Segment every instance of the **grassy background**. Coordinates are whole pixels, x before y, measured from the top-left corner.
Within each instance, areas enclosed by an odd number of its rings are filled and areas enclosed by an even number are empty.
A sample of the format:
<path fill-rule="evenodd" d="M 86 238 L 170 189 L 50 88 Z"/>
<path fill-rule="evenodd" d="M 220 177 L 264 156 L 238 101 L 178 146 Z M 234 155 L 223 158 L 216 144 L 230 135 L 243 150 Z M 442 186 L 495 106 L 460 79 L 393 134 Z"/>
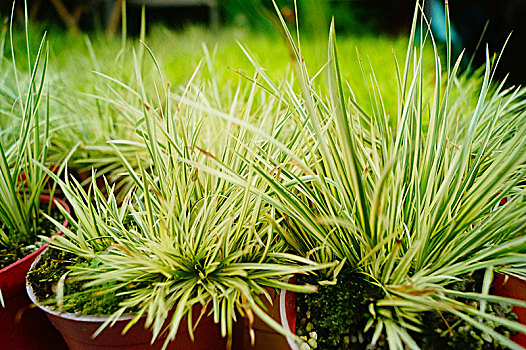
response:
<path fill-rule="evenodd" d="M 145 40 L 158 61 L 166 78 L 173 86 L 185 83 L 191 76 L 195 68 L 204 57 L 204 45 L 209 50 L 213 64 L 214 73 L 220 87 L 226 87 L 232 83 L 236 84 L 240 76 L 232 70 L 238 70 L 250 76 L 254 75 L 254 69 L 237 42 L 248 48 L 254 55 L 261 66 L 267 69 L 267 74 L 278 81 L 284 79 L 291 70 L 291 63 L 284 42 L 279 35 L 233 28 L 224 28 L 216 32 L 202 27 L 191 26 L 182 31 L 174 31 L 162 26 L 153 26 Z M 138 39 L 125 39 L 125 46 L 121 37 L 108 38 L 101 33 L 95 33 L 80 35 L 73 35 L 53 26 L 48 33 L 50 44 L 50 67 L 49 72 L 55 92 L 66 86 L 66 92 L 72 89 L 85 92 L 91 92 L 98 78 L 92 71 L 96 71 L 125 80 L 134 74 L 133 50 L 138 53 L 143 49 Z M 367 77 L 371 79 L 372 66 L 388 110 L 396 109 L 397 91 L 395 82 L 396 76 L 394 54 L 402 66 L 407 48 L 407 40 L 404 36 L 393 37 L 368 35 L 358 36 L 339 36 L 338 43 L 343 78 L 349 83 L 358 101 L 368 107 L 369 97 L 357 54 L 359 52 Z M 310 37 L 302 38 L 301 47 L 312 76 L 326 63 L 327 45 L 323 35 L 316 38 Z M 15 47 L 18 54 L 17 63 L 22 70 L 27 70 L 27 61 L 24 56 L 25 52 L 25 40 L 23 28 L 16 28 L 14 37 Z M 44 25 L 36 23 L 30 27 L 30 44 L 34 52 L 45 29 Z M 151 59 L 144 59 L 143 71 L 154 73 L 153 65 Z M 432 70 L 432 51 L 427 49 L 427 67 Z M 210 69 L 201 69 L 201 78 L 210 78 Z M 8 42 L 3 56 L 10 56 Z M 325 79 L 322 74 L 322 86 Z"/>
<path fill-rule="evenodd" d="M 80 147 L 72 159 L 104 158 L 106 163 L 113 164 L 115 155 L 106 142 L 111 139 L 123 139 L 132 140 L 136 138 L 134 123 L 124 119 L 118 108 L 90 95 L 119 99 L 113 90 L 117 86 L 95 72 L 117 79 L 132 88 L 137 88 L 137 75 L 135 71 L 135 59 L 141 60 L 141 78 L 147 90 L 146 94 L 154 99 L 162 81 L 151 58 L 138 38 L 108 37 L 101 32 L 74 35 L 56 26 L 35 22 L 30 24 L 29 33 L 30 52 L 35 53 L 45 30 L 49 41 L 49 65 L 47 79 L 51 99 L 50 118 L 54 134 L 50 157 L 55 161 L 61 158 L 79 142 Z M 214 31 L 198 26 L 190 26 L 180 32 L 158 25 L 151 27 L 144 40 L 159 64 L 164 81 L 168 81 L 174 91 L 188 82 L 199 63 L 203 61 L 194 84 L 209 85 L 215 78 L 223 105 L 227 106 L 239 83 L 247 85 L 247 81 L 237 71 L 251 78 L 256 70 L 241 48 L 240 44 L 249 50 L 272 79 L 279 83 L 294 74 L 285 43 L 279 34 L 229 27 Z M 381 92 L 386 111 L 392 116 L 397 112 L 397 91 L 395 55 L 400 65 L 404 65 L 407 46 L 407 37 L 374 36 L 370 34 L 357 36 L 342 35 L 337 38 L 342 76 L 352 89 L 356 99 L 364 110 L 372 113 L 374 102 L 369 95 L 368 88 L 373 88 L 372 67 Z M 0 84 L 0 143 L 17 137 L 20 118 L 16 109 L 12 108 L 18 95 L 11 70 L 3 69 Z M 328 27 L 325 34 L 315 37 L 306 34 L 301 40 L 301 48 L 311 76 L 317 73 L 326 63 Z M 20 72 L 28 72 L 24 27 L 15 26 L 13 38 L 17 66 Z M 425 49 L 425 69 L 433 76 L 433 54 L 429 47 Z M 11 55 L 9 37 L 7 35 L 4 52 L 3 68 L 9 68 Z M 328 89 L 324 70 L 317 81 L 320 91 Z M 129 102 L 136 100 L 124 91 L 118 89 L 123 98 Z M 358 50 L 368 82 L 364 78 L 357 55 Z M 26 73 L 18 76 L 25 80 L 29 79 Z M 94 153 L 92 146 L 100 149 Z M 205 55 L 205 51 L 209 52 L 209 60 Z M 214 89 L 204 88 L 209 92 Z"/>

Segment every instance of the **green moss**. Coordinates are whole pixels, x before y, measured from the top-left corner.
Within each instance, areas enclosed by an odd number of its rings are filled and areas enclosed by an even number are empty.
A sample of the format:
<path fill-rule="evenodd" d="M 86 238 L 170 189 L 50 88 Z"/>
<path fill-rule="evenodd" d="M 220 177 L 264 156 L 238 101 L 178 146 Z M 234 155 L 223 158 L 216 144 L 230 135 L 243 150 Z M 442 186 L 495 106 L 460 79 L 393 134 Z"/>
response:
<path fill-rule="evenodd" d="M 383 297 L 381 289 L 366 281 L 363 275 L 343 269 L 335 286 L 320 286 L 317 294 L 297 294 L 297 335 L 305 336 L 314 331 L 317 337 L 317 349 L 364 349 L 370 341 L 371 334 L 363 334 L 362 330 L 370 316 L 368 309 L 370 303 Z M 310 276 L 298 278 L 298 283 L 318 283 L 315 277 Z M 384 344 L 383 338 L 379 343 Z M 383 349 L 380 345 L 377 349 Z"/>
<path fill-rule="evenodd" d="M 94 260 L 89 261 L 86 259 L 61 251 L 49 249 L 42 257 L 35 269 L 29 272 L 28 276 L 28 280 L 34 290 L 35 296 L 39 302 L 55 310 L 59 310 L 56 298 L 56 286 L 61 277 L 74 266 L 90 267 L 94 267 L 99 263 Z M 85 288 L 85 281 L 81 282 L 71 277 L 65 279 L 64 290 L 64 297 L 61 311 L 86 315 L 108 315 L 116 311 L 120 308 L 120 303 L 124 300 L 123 296 L 112 290 L 115 283 L 107 283 L 95 288 Z M 131 312 L 138 310 L 128 310 Z"/>
<path fill-rule="evenodd" d="M 0 247 L 0 269 L 6 267 L 19 260 L 33 251 L 34 251 L 33 247 L 29 246 L 29 249 L 27 242 L 19 242 L 16 238 L 8 242 Z"/>
<path fill-rule="evenodd" d="M 4 268 L 21 259 L 41 247 L 45 243 L 37 238 L 40 235 L 49 237 L 57 232 L 56 227 L 50 221 L 42 219 L 43 220 L 39 220 L 37 230 L 29 237 L 16 236 L 14 237 L 10 236 L 6 229 L 0 225 L 0 230 L 3 230 L 9 238 L 9 241 L 4 243 L 0 243 L 0 269 Z M 52 216 L 56 220 L 60 222 L 64 221 L 64 217 L 58 209 L 52 209 L 48 214 Z M 42 205 L 42 210 L 47 210 L 47 205 Z"/>
<path fill-rule="evenodd" d="M 383 334 L 375 347 L 369 346 L 373 332 L 363 333 L 364 326 L 371 317 L 368 310 L 369 304 L 384 297 L 382 290 L 370 283 L 364 275 L 347 270 L 343 270 L 340 274 L 336 286 L 319 286 L 319 293 L 309 294 L 297 294 L 297 334 L 306 341 L 316 338 L 316 349 L 328 350 L 367 349 L 388 349 L 387 340 Z M 447 350 L 451 349 L 476 350 L 500 350 L 505 348 L 487 335 L 467 324 L 451 313 L 426 312 L 422 314 L 422 333 L 411 332 L 411 335 L 422 349 L 431 350 Z M 481 290 L 482 271 L 471 275 L 467 275 L 451 288 L 467 292 L 476 292 Z M 489 304 L 486 312 L 510 319 L 516 319 L 516 315 L 512 313 L 510 305 Z M 298 278 L 298 284 L 306 283 L 315 284 L 319 281 L 313 276 L 302 277 Z M 494 327 L 497 332 L 509 336 L 509 332 L 502 327 Z M 476 301 L 469 301 L 459 300 L 470 304 L 478 309 L 479 305 Z"/>

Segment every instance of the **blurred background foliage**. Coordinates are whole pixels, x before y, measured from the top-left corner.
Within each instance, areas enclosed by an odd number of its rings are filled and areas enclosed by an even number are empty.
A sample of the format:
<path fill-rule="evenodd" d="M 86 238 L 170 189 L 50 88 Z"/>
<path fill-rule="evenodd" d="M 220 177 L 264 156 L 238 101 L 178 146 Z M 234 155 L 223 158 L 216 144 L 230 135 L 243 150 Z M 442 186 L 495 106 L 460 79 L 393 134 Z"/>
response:
<path fill-rule="evenodd" d="M 206 78 L 213 75 L 226 92 L 240 81 L 242 75 L 253 77 L 254 69 L 237 42 L 247 46 L 273 79 L 280 81 L 292 73 L 286 48 L 276 28 L 277 17 L 271 0 L 217 0 L 221 25 L 217 28 L 210 25 L 209 6 L 170 7 L 146 6 L 146 44 L 151 48 L 168 80 L 174 85 L 185 83 L 192 75 L 195 68 L 205 56 L 205 50 L 209 51 L 212 68 L 206 63 L 199 73 Z M 28 14 L 30 18 L 30 46 L 36 48 L 43 32 L 47 30 L 50 43 L 50 83 L 59 96 L 61 90 L 91 93 L 98 78 L 92 71 L 96 71 L 128 81 L 133 74 L 132 48 L 138 49 L 137 41 L 140 32 L 141 4 L 128 2 L 126 8 L 125 46 L 121 34 L 107 35 L 106 31 L 115 2 L 103 0 L 28 0 Z M 357 99 L 369 101 L 368 84 L 364 81 L 357 50 L 367 73 L 372 80 L 372 67 L 381 89 L 387 109 L 396 111 L 397 99 L 396 84 L 391 84 L 396 72 L 393 54 L 401 61 L 405 55 L 407 40 L 406 36 L 413 10 L 411 1 L 407 1 L 406 20 L 392 20 L 392 29 L 382 24 L 386 15 L 376 16 L 375 7 L 365 0 L 339 1 L 315 0 L 301 0 L 297 1 L 298 19 L 296 15 L 294 0 L 277 0 L 280 11 L 290 26 L 294 27 L 298 20 L 302 38 L 302 49 L 312 76 L 325 65 L 327 59 L 326 44 L 330 19 L 333 14 L 337 25 L 343 77 L 352 87 Z M 26 71 L 25 38 L 23 27 L 24 1 L 17 0 L 14 11 L 15 19 L 14 41 L 19 57 L 16 64 Z M 62 4 L 70 15 L 78 16 L 78 28 L 73 28 L 58 14 L 57 1 Z M 0 9 L 6 31 L 12 3 L 1 0 Z M 150 60 L 145 60 L 144 70 L 156 74 Z M 9 36 L 3 53 L 5 57 L 10 58 Z M 432 62 L 432 54 L 429 50 L 429 68 Z"/>
<path fill-rule="evenodd" d="M 409 28 L 414 6 L 414 0 L 391 1 L 387 0 L 297 0 L 297 6 L 302 27 L 311 34 L 316 35 L 322 27 L 324 29 L 333 15 L 338 29 L 341 33 L 361 34 L 379 30 L 387 33 L 398 34 L 400 30 Z M 163 22 L 172 27 L 181 27 L 187 22 L 207 22 L 208 18 L 206 3 L 216 3 L 219 9 L 221 24 L 248 27 L 255 30 L 273 31 L 274 8 L 271 0 L 194 0 L 188 2 L 196 4 L 190 6 L 150 6 L 149 2 L 157 4 L 164 1 L 166 5 L 177 2 L 177 0 L 128 0 L 128 11 L 133 17 L 143 1 L 149 8 L 149 19 Z M 111 15 L 111 9 L 116 0 L 27 0 L 31 19 L 52 21 L 66 26 L 68 25 L 62 16 L 65 10 L 73 17 L 78 16 L 80 29 L 89 30 L 104 28 Z M 293 24 L 295 4 L 294 0 L 275 0 L 284 16 Z M 7 15 L 11 12 L 12 1 L 2 0 L 0 4 L 0 13 Z M 19 18 L 23 16 L 23 0 L 17 0 L 16 13 Z M 133 25 L 135 21 L 128 21 Z"/>
<path fill-rule="evenodd" d="M 166 29 L 184 31 L 196 26 L 210 27 L 211 32 L 201 31 L 203 37 L 195 40 L 211 43 L 207 38 L 226 42 L 232 34 L 234 39 L 239 39 L 240 31 L 265 47 L 267 39 L 271 47 L 277 36 L 275 11 L 272 0 L 184 0 L 128 0 L 125 8 L 127 17 L 126 33 L 131 37 L 139 35 L 141 18 L 141 4 L 146 3 L 147 34 L 152 34 Z M 275 0 L 289 26 L 294 27 L 297 21 L 301 30 L 301 35 L 308 41 L 326 40 L 330 19 L 334 18 L 339 37 L 366 38 L 391 38 L 395 41 L 408 33 L 416 0 L 283 0 Z M 501 66 L 497 73 L 501 79 L 510 73 L 509 82 L 522 85 L 526 80 L 526 67 L 522 58 L 526 36 L 526 23 L 522 18 L 526 11 L 526 0 L 455 0 L 450 2 L 452 22 L 459 39 L 455 41 L 457 54 L 466 48 L 464 68 L 473 55 L 473 68 L 478 68 L 485 60 L 485 43 L 489 45 L 490 54 L 501 52 L 509 34 L 513 33 L 506 47 Z M 121 0 L 28 0 L 29 17 L 34 26 L 44 28 L 53 33 L 66 29 L 71 33 L 89 32 L 98 35 L 116 33 L 120 25 L 120 9 L 117 5 Z M 424 8 L 434 27 L 435 36 L 439 39 L 445 30 L 443 16 L 444 0 L 425 0 Z M 6 22 L 11 12 L 12 0 L 1 0 L 0 5 L 0 15 Z M 17 0 L 14 13 L 20 24 L 24 14 L 24 0 Z M 211 8 L 217 11 L 218 25 L 212 23 Z M 170 5 L 180 2 L 178 7 Z M 183 2 L 192 6 L 181 6 Z M 158 6 L 163 3 L 168 6 Z"/>

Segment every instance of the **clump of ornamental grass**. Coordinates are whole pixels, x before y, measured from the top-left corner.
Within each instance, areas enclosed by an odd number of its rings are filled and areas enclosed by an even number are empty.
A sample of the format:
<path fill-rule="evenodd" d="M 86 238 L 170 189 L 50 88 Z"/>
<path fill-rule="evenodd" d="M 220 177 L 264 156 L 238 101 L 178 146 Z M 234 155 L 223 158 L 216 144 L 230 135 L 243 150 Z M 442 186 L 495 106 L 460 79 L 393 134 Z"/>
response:
<path fill-rule="evenodd" d="M 151 157 L 141 135 L 142 131 L 136 132 L 137 126 L 143 119 L 143 109 L 151 110 L 156 103 L 167 110 L 177 111 L 179 113 L 190 113 L 184 109 L 192 109 L 177 101 L 177 96 L 182 95 L 203 105 L 228 113 L 243 115 L 246 120 L 261 119 L 258 114 L 270 114 L 274 106 L 269 106 L 253 84 L 242 84 L 242 79 L 236 86 L 219 89 L 216 75 L 208 49 L 204 46 L 205 58 L 197 64 L 186 85 L 173 86 L 163 78 L 161 84 L 150 84 L 142 67 L 146 65 L 143 54 L 153 54 L 148 47 L 144 45 L 143 50 L 132 52 L 134 70 L 133 78 L 125 79 L 98 73 L 98 78 L 102 83 L 93 94 L 86 95 L 98 106 L 97 110 L 99 117 L 82 123 L 89 123 L 86 129 L 100 131 L 98 138 L 89 141 L 85 136 L 77 137 L 67 133 L 58 139 L 61 145 L 53 151 L 58 156 L 74 146 L 75 139 L 80 139 L 80 145 L 70 159 L 74 166 L 88 171 L 92 168 L 97 169 L 96 175 L 100 177 L 105 176 L 111 184 L 115 184 L 117 197 L 120 201 L 134 183 L 121 159 L 125 159 L 127 164 L 137 172 L 141 165 L 147 169 L 152 167 Z M 192 122 L 202 117 L 206 127 L 201 128 L 197 144 L 207 149 L 220 138 L 217 131 L 225 128 L 226 124 L 221 118 L 207 117 L 207 113 L 199 110 L 192 110 L 196 116 L 188 120 Z M 148 84 L 147 91 L 155 91 L 157 95 L 149 93 L 141 93 L 138 88 L 144 84 Z M 211 81 L 199 79 L 205 69 L 211 76 Z M 160 65 L 155 58 L 153 66 L 161 70 Z M 155 136 L 159 138 L 166 138 L 162 133 Z M 119 156 L 115 151 L 115 146 L 119 147 Z M 198 127 L 187 124 L 186 128 Z M 90 183 L 88 178 L 83 184 Z M 85 129 L 81 126 L 80 131 Z"/>
<path fill-rule="evenodd" d="M 202 316 L 210 315 L 220 324 L 222 335 L 231 337 L 234 321 L 241 315 L 247 316 L 252 323 L 254 314 L 280 332 L 284 333 L 279 324 L 267 315 L 261 305 L 260 298 L 271 300 L 266 288 L 286 288 L 300 292 L 314 292 L 317 287 L 309 285 L 295 285 L 284 282 L 290 276 L 333 267 L 335 263 L 317 264 L 303 257 L 288 253 L 286 246 L 275 231 L 276 210 L 246 189 L 211 174 L 200 171 L 194 164 L 210 163 L 202 142 L 216 151 L 219 158 L 235 167 L 239 173 L 260 182 L 249 164 L 235 156 L 241 151 L 249 158 L 254 151 L 242 147 L 252 135 L 235 124 L 219 129 L 208 129 L 206 115 L 187 109 L 179 109 L 171 103 L 154 104 L 141 86 L 135 94 L 142 107 L 142 117 L 135 127 L 150 158 L 148 165 L 132 166 L 120 150 L 124 142 L 117 140 L 111 142 L 134 185 L 134 190 L 127 193 L 122 204 L 118 204 L 112 188 L 106 185 L 107 197 L 92 182 L 92 192 L 87 193 L 78 182 L 63 181 L 49 172 L 60 184 L 76 217 L 67 216 L 71 228 L 66 228 L 55 221 L 65 235 L 49 241 L 51 248 L 61 250 L 83 259 L 83 263 L 70 266 L 67 273 L 56 279 L 56 306 L 68 304 L 68 284 L 82 282 L 88 295 L 105 295 L 104 291 L 116 294 L 118 306 L 99 331 L 123 314 L 132 311 L 138 316 L 129 323 L 134 324 L 140 316 L 146 316 L 146 325 L 152 329 L 154 340 L 166 329 L 166 346 L 175 336 L 181 322 L 188 322 L 190 335 Z M 168 88 L 161 90 L 165 101 L 173 101 Z M 201 312 L 197 316 L 193 311 L 193 306 L 200 306 Z M 207 133 L 214 136 L 201 139 Z"/>
<path fill-rule="evenodd" d="M 116 192 L 119 202 L 134 184 L 130 178 L 122 175 L 127 172 L 108 141 L 114 139 L 124 140 L 120 147 L 122 154 L 127 155 L 127 160 L 138 170 L 138 162 L 142 162 L 146 167 L 149 159 L 147 152 L 140 142 L 141 138 L 135 132 L 136 124 L 140 118 L 142 105 L 132 88 L 141 83 L 144 71 L 148 70 L 147 64 L 143 64 L 144 46 L 140 45 L 138 55 L 123 31 L 120 46 L 116 39 L 105 44 L 100 38 L 96 42 L 105 49 L 96 52 L 91 41 L 86 38 L 86 45 L 89 55 L 77 54 L 74 70 L 61 71 L 60 79 L 66 87 L 56 86 L 54 97 L 60 115 L 57 127 L 61 132 L 53 141 L 51 158 L 59 158 L 72 149 L 75 149 L 69 160 L 69 167 L 77 173 L 85 185 L 89 185 L 93 169 L 98 170 L 94 173 L 100 179 L 104 176 L 112 184 L 116 184 Z M 87 83 L 83 86 L 77 86 L 76 80 L 70 80 L 71 74 L 80 68 L 85 75 L 88 71 L 89 77 L 82 77 Z M 140 40 L 144 42 L 145 28 L 143 18 Z M 136 63 L 141 69 L 137 70 Z"/>
<path fill-rule="evenodd" d="M 328 94 L 317 88 L 316 77 L 309 76 L 302 53 L 280 16 L 297 73 L 295 83 L 302 89 L 299 95 L 291 83 L 274 83 L 256 63 L 259 83 L 286 112 L 275 117 L 286 123 L 292 121 L 297 129 L 292 137 L 281 139 L 233 115 L 216 112 L 217 116 L 236 124 L 266 140 L 281 156 L 269 155 L 266 149 L 259 149 L 255 158 L 242 157 L 264 181 L 261 187 L 250 187 L 252 192 L 274 207 L 285 218 L 276 224 L 290 248 L 300 255 L 322 263 L 337 260 L 345 261 L 344 269 L 363 275 L 363 281 L 382 291 L 368 302 L 365 322 L 357 326 L 368 335 L 368 346 L 375 347 L 381 338 L 390 349 L 418 349 L 424 314 L 431 313 L 451 313 L 464 326 L 470 327 L 491 340 L 511 349 L 522 348 L 502 333 L 502 329 L 525 333 L 526 327 L 491 311 L 495 302 L 524 306 L 526 302 L 490 295 L 493 274 L 501 271 L 525 278 L 523 267 L 526 256 L 525 216 L 526 132 L 525 88 L 504 88 L 504 83 L 493 83 L 492 78 L 500 56 L 490 57 L 489 48 L 480 87 L 476 88 L 459 75 L 460 56 L 454 63 L 451 57 L 451 43 L 447 42 L 445 60 L 441 57 L 417 4 L 405 62 L 401 67 L 395 59 L 397 73 L 391 81 L 398 86 L 398 109 L 392 116 L 386 112 L 373 70 L 363 76 L 370 89 L 370 101 L 356 101 L 350 86 L 342 82 L 333 23 L 330 31 L 327 66 Z M 214 167 L 200 167 L 245 188 L 249 188 L 248 178 L 219 159 Z M 456 288 L 456 283 L 476 273 L 480 275 L 476 292 Z M 422 51 L 429 39 L 435 53 L 434 67 L 423 67 Z M 213 114 L 210 109 L 186 99 L 185 103 Z M 419 17 L 422 38 L 414 39 Z M 427 91 L 424 81 L 434 80 L 434 88 Z M 457 87 L 470 94 L 469 102 L 459 93 Z M 370 104 L 372 112 L 366 113 L 365 104 Z"/>
<path fill-rule="evenodd" d="M 150 49 L 141 43 L 137 48 L 128 41 L 124 32 L 120 49 L 113 60 L 107 57 L 98 58 L 92 52 L 92 66 L 96 71 L 92 72 L 91 91 L 69 91 L 65 102 L 65 93 L 59 90 L 55 95 L 56 103 L 61 106 L 62 124 L 60 135 L 54 139 L 51 157 L 60 157 L 71 149 L 76 148 L 69 161 L 70 167 L 84 177 L 83 185 L 90 184 L 91 169 L 98 169 L 95 173 L 99 179 L 104 176 L 111 184 L 115 184 L 117 197 L 120 201 L 133 185 L 133 180 L 127 175 L 127 170 L 121 161 L 121 157 L 126 158 L 126 162 L 137 171 L 141 165 L 146 168 L 152 166 L 148 152 L 139 133 L 135 133 L 137 126 L 143 118 L 143 107 L 150 108 L 151 102 L 138 92 L 140 85 L 147 84 L 147 90 L 166 89 L 167 93 L 154 95 L 154 103 L 161 105 L 174 104 L 168 98 L 172 89 L 180 89 L 179 85 L 172 88 L 169 83 L 160 87 L 146 78 L 153 74 L 152 70 L 160 69 L 158 61 L 147 60 Z M 204 65 L 202 59 L 193 72 L 189 71 L 191 82 L 200 74 Z M 143 17 L 140 41 L 145 42 L 145 25 Z M 208 101 L 216 105 L 229 101 L 219 101 L 216 96 Z M 208 65 L 211 65 L 208 49 L 205 47 Z M 113 146 L 118 144 L 120 155 L 118 156 Z M 91 43 L 87 41 L 91 52 Z M 123 67 L 116 71 L 114 67 Z"/>
<path fill-rule="evenodd" d="M 138 154 L 141 162 L 147 165 L 149 155 L 140 143 L 141 138 L 134 132 L 141 112 L 141 104 L 130 87 L 136 88 L 143 78 L 156 71 L 154 65 L 143 59 L 145 48 L 141 45 L 135 45 L 126 35 L 125 30 L 120 39 L 95 35 L 92 43 L 89 37 L 72 37 L 63 33 L 55 33 L 52 43 L 54 53 L 48 69 L 49 103 L 53 112 L 50 122 L 50 131 L 54 132 L 48 148 L 48 159 L 52 162 L 59 162 L 68 154 L 68 168 L 85 186 L 89 185 L 92 169 L 98 169 L 95 173 L 99 179 L 104 175 L 111 184 L 116 184 L 118 200 L 122 200 L 120 193 L 126 193 L 132 185 L 130 178 L 121 175 L 126 172 L 108 141 L 114 139 L 125 140 L 121 146 L 122 153 L 127 155 L 128 162 L 133 163 L 138 168 Z M 8 108 L 10 102 L 17 97 L 10 89 L 0 90 L 0 108 Z M 10 39 L 12 45 L 20 45 L 21 38 L 16 35 Z M 145 26 L 142 22 L 140 41 L 145 41 Z M 33 34 L 41 29 L 35 23 L 28 35 Z M 13 133 L 6 132 L 6 136 L 14 137 Z M 12 84 L 13 78 L 5 81 Z M 141 67 L 138 71 L 134 62 Z M 119 86 L 115 81 L 123 82 Z M 101 179 L 98 184 L 104 184 Z"/>
<path fill-rule="evenodd" d="M 30 46 L 27 47 L 27 63 L 30 68 L 29 74 L 18 71 L 14 48 L 11 45 L 11 62 L 2 57 L 0 62 L 2 66 L 10 64 L 11 68 L 6 70 L 6 75 L 0 83 L 0 91 L 2 91 L 2 120 L 6 121 L 2 127 L 5 134 L 0 137 L 0 213 L 0 269 L 10 265 L 36 249 L 37 237 L 45 226 L 46 221 L 42 219 L 40 197 L 45 193 L 48 178 L 43 170 L 34 163 L 34 160 L 47 165 L 48 145 L 51 137 L 49 103 L 45 89 L 48 57 L 47 39 L 44 35 L 35 56 L 31 55 Z M 3 51 L 6 31 L 4 31 L 0 40 L 0 45 Z M 54 171 L 61 171 L 60 167 L 56 166 Z"/>

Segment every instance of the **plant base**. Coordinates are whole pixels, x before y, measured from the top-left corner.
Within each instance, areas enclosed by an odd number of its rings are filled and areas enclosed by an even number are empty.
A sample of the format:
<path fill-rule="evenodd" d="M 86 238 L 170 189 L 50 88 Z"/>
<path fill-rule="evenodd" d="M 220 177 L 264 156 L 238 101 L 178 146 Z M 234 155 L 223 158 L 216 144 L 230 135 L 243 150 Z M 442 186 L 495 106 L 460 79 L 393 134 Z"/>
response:
<path fill-rule="evenodd" d="M 91 337 L 103 324 L 109 318 L 105 316 L 89 316 L 66 312 L 60 313 L 40 304 L 37 300 L 32 287 L 28 281 L 26 288 L 28 296 L 39 309 L 43 311 L 54 326 L 62 335 L 70 350 L 110 350 L 114 349 L 127 350 L 155 350 L 162 349 L 167 335 L 163 333 L 155 342 L 151 343 L 152 335 L 151 330 L 145 328 L 146 317 L 143 317 L 124 334 L 122 334 L 129 321 L 134 318 L 135 314 L 123 315 L 111 326 L 106 327 L 96 338 Z M 213 321 L 213 317 L 202 317 L 194 333 L 194 341 L 192 341 L 188 333 L 186 320 L 182 320 L 175 338 L 166 349 L 191 350 L 225 349 L 227 340 L 221 336 L 220 326 Z M 45 252 L 35 260 L 31 268 L 34 269 Z M 196 306 L 193 313 L 198 315 L 201 309 Z"/>
<path fill-rule="evenodd" d="M 26 275 L 31 265 L 40 253 L 46 249 L 46 245 L 36 251 L 28 255 L 22 259 L 0 270 L 0 289 L 4 298 L 5 308 L 0 307 L 0 349 L 41 350 L 59 350 L 67 348 L 60 334 L 54 329 L 41 310 L 33 307 L 31 302 L 27 296 L 24 289 Z M 50 197 L 46 195 L 42 195 L 40 201 L 44 204 L 49 203 Z M 61 205 L 69 210 L 65 203 L 55 198 Z"/>

